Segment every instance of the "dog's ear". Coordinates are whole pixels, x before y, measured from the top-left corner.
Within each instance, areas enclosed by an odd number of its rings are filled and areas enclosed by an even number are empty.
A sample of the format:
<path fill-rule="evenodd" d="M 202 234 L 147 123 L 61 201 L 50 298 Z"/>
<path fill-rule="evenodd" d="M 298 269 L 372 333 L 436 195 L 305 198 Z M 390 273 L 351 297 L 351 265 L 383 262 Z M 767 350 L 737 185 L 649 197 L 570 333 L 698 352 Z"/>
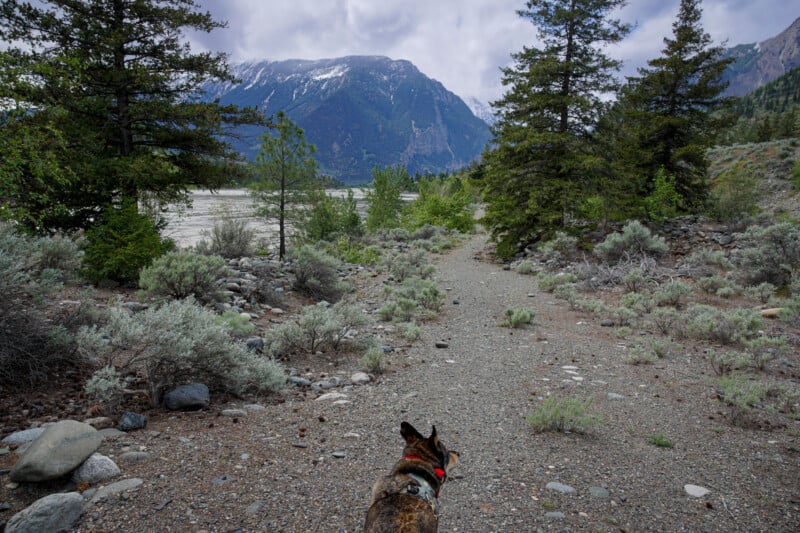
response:
<path fill-rule="evenodd" d="M 401 434 L 407 443 L 410 444 L 417 440 L 421 440 L 424 438 L 412 425 L 407 422 L 403 421 L 401 424 Z"/>
<path fill-rule="evenodd" d="M 439 442 L 435 426 L 432 426 L 432 430 L 431 434 L 428 439 L 429 445 L 430 446 L 432 450 L 438 450 L 438 444 Z"/>

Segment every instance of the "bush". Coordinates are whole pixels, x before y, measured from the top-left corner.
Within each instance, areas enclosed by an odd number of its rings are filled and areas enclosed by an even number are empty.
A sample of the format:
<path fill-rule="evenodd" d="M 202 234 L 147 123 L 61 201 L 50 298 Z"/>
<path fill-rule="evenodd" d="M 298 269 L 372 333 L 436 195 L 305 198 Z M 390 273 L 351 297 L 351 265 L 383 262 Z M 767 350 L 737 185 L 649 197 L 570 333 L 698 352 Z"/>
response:
<path fill-rule="evenodd" d="M 725 270 L 732 268 L 733 264 L 727 258 L 723 252 L 719 250 L 710 250 L 705 248 L 692 252 L 686 259 L 686 263 L 692 266 L 699 267 L 707 267 L 711 266 Z"/>
<path fill-rule="evenodd" d="M 513 270 L 522 275 L 529 275 L 536 274 L 535 268 L 532 262 L 526 259 L 527 260 L 522 260 L 512 266 Z"/>
<path fill-rule="evenodd" d="M 408 278 L 398 287 L 385 287 L 389 299 L 377 312 L 383 321 L 407 322 L 417 319 L 428 319 L 434 317 L 440 311 L 443 304 L 443 296 L 434 281 L 417 278 Z"/>
<path fill-rule="evenodd" d="M 569 398 L 561 400 L 551 396 L 538 404 L 533 412 L 526 418 L 535 431 L 540 432 L 550 431 L 584 433 L 591 429 L 601 421 L 598 417 L 586 412 L 592 403 L 591 399 L 584 401 Z"/>
<path fill-rule="evenodd" d="M 596 245 L 594 251 L 600 258 L 609 263 L 618 261 L 626 256 L 633 257 L 649 256 L 660 257 L 668 251 L 668 246 L 662 237 L 652 235 L 649 229 L 639 222 L 634 220 L 624 225 L 622 233 L 614 233 L 610 235 L 602 242 Z"/>
<path fill-rule="evenodd" d="M 730 374 L 733 370 L 743 368 L 749 366 L 752 357 L 745 353 L 728 351 L 719 353 L 712 349 L 708 349 L 706 355 L 714 371 L 718 375 L 725 375 Z"/>
<path fill-rule="evenodd" d="M 778 287 L 789 285 L 800 267 L 800 226 L 786 222 L 766 227 L 751 227 L 738 238 L 742 249 L 736 261 L 738 269 L 738 276 L 748 285 L 754 285 L 763 282 L 768 282 Z"/>
<path fill-rule="evenodd" d="M 672 282 L 667 283 L 654 292 L 653 297 L 658 306 L 666 305 L 678 308 L 680 307 L 682 298 L 691 294 L 692 290 L 690 286 L 684 283 L 672 281 Z"/>
<path fill-rule="evenodd" d="M 76 281 L 78 278 L 77 274 L 82 265 L 84 253 L 80 248 L 79 242 L 62 235 L 53 236 L 37 238 L 31 242 L 30 261 L 29 266 L 36 272 L 41 274 L 47 271 L 47 275 L 59 281 Z"/>
<path fill-rule="evenodd" d="M 226 327 L 232 336 L 238 338 L 243 338 L 248 336 L 254 331 L 255 327 L 250 321 L 250 319 L 237 312 L 228 310 L 222 313 L 222 315 L 217 318 L 217 323 Z"/>
<path fill-rule="evenodd" d="M 171 301 L 160 307 L 149 309 L 131 316 L 125 311 L 115 309 L 105 327 L 82 328 L 79 343 L 84 353 L 101 358 L 107 366 L 112 366 L 118 370 L 139 371 L 145 378 L 151 405 L 158 405 L 166 389 L 185 383 L 197 381 L 206 383 L 210 388 L 240 394 L 250 390 L 261 393 L 275 393 L 285 382 L 284 370 L 277 362 L 265 359 L 250 352 L 243 343 L 234 341 L 224 325 L 217 323 L 217 316 L 212 312 L 199 306 L 191 296 L 183 300 Z"/>
<path fill-rule="evenodd" d="M 301 229 L 305 239 L 311 242 L 321 241 L 331 241 L 336 238 L 360 237 L 363 233 L 363 225 L 357 209 L 357 203 L 352 190 L 348 189 L 346 198 L 337 197 L 321 191 L 312 197 L 307 219 Z"/>
<path fill-rule="evenodd" d="M 679 313 L 673 308 L 660 308 L 654 310 L 650 316 L 650 320 L 663 335 L 674 335 L 676 327 L 684 320 Z"/>
<path fill-rule="evenodd" d="M 625 360 L 626 363 L 634 365 L 641 364 L 650 364 L 656 362 L 658 358 L 653 351 L 640 347 L 633 347 Z"/>
<path fill-rule="evenodd" d="M 535 311 L 525 308 L 510 308 L 506 310 L 505 314 L 506 326 L 513 328 L 519 328 L 524 326 L 530 324 L 535 316 Z"/>
<path fill-rule="evenodd" d="M 154 259 L 163 255 L 174 248 L 174 243 L 170 240 L 161 238 L 158 227 L 150 216 L 138 213 L 136 204 L 132 203 L 120 208 L 110 208 L 104 212 L 98 224 L 86 231 L 85 261 L 86 269 L 84 273 L 90 280 L 99 281 L 107 279 L 123 283 L 135 282 L 139 277 L 140 270 L 149 265 Z"/>
<path fill-rule="evenodd" d="M 715 275 L 701 278 L 696 281 L 696 285 L 704 292 L 708 294 L 723 296 L 726 292 L 735 294 L 740 290 L 732 280 L 724 277 Z"/>
<path fill-rule="evenodd" d="M 49 247 L 52 241 L 43 244 L 41 239 L 35 239 L 17 233 L 11 225 L 0 223 L 0 292 L 3 296 L 0 300 L 0 393 L 4 387 L 26 387 L 45 381 L 49 374 L 64 364 L 78 361 L 73 343 L 64 326 L 72 316 L 60 317 L 52 322 L 46 315 L 44 305 L 46 296 L 61 286 L 61 281 L 73 277 L 74 271 L 59 268 L 69 268 L 70 261 L 47 262 L 40 255 L 41 250 Z"/>
<path fill-rule="evenodd" d="M 750 357 L 752 365 L 759 370 L 765 370 L 768 363 L 776 359 L 783 357 L 787 357 L 792 351 L 791 347 L 787 345 L 786 337 L 772 337 L 763 335 L 744 342 L 747 353 Z"/>
<path fill-rule="evenodd" d="M 403 225 L 412 230 L 428 225 L 445 227 L 450 230 L 455 230 L 466 233 L 473 231 L 475 223 L 474 218 L 473 200 L 469 193 L 463 188 L 461 181 L 451 175 L 445 179 L 435 178 L 423 178 L 418 183 L 418 197 L 406 206 L 403 218 Z"/>
<path fill-rule="evenodd" d="M 401 282 L 412 277 L 421 278 L 429 278 L 435 271 L 435 267 L 431 264 L 425 251 L 419 248 L 402 251 L 393 251 L 383 257 L 382 264 L 389 272 L 396 281 Z"/>
<path fill-rule="evenodd" d="M 748 298 L 760 301 L 762 304 L 766 304 L 778 288 L 774 285 L 767 282 L 763 282 L 757 285 L 745 288 L 744 293 Z"/>
<path fill-rule="evenodd" d="M 539 246 L 538 250 L 542 255 L 542 259 L 547 263 L 551 263 L 557 266 L 563 266 L 577 250 L 577 239 L 563 232 L 558 231 L 551 240 L 546 241 Z"/>
<path fill-rule="evenodd" d="M 629 271 L 623 277 L 622 281 L 624 286 L 628 292 L 637 293 L 646 289 L 651 286 L 654 282 L 653 278 L 643 269 L 639 267 L 635 267 Z"/>
<path fill-rule="evenodd" d="M 255 239 L 255 231 L 249 228 L 245 220 L 237 219 L 230 216 L 225 216 L 220 221 L 216 221 L 210 232 L 210 242 L 207 246 L 207 253 L 211 255 L 217 255 L 226 258 L 232 258 L 247 257 L 252 255 L 254 250 L 253 246 Z M 206 252 L 204 244 L 199 247 Z"/>
<path fill-rule="evenodd" d="M 674 447 L 672 441 L 668 438 L 661 432 L 653 435 L 648 438 L 648 442 L 658 447 L 670 448 Z"/>
<path fill-rule="evenodd" d="M 409 341 L 413 341 L 419 339 L 421 336 L 422 331 L 420 326 L 412 322 L 404 323 L 398 325 L 399 331 L 403 338 Z"/>
<path fill-rule="evenodd" d="M 337 270 L 341 265 L 338 260 L 325 252 L 309 246 L 302 246 L 289 254 L 293 261 L 295 278 L 294 289 L 303 294 L 312 298 L 326 300 L 330 302 L 336 302 L 351 288 L 340 280 Z"/>
<path fill-rule="evenodd" d="M 371 347 L 364 354 L 360 361 L 361 368 L 367 372 L 375 374 L 382 374 L 384 370 L 384 351 L 379 347 Z"/>
<path fill-rule="evenodd" d="M 748 309 L 737 309 L 726 311 L 704 305 L 696 305 L 690 309 L 688 324 L 689 332 L 698 338 L 724 344 L 740 343 L 756 335 L 763 326 L 763 320 L 758 312 Z"/>
<path fill-rule="evenodd" d="M 152 264 L 141 271 L 139 278 L 139 285 L 142 290 L 142 294 L 146 297 L 182 299 L 192 296 L 196 299 L 206 303 L 220 301 L 223 296 L 217 283 L 220 278 L 224 277 L 227 273 L 224 259 L 219 256 L 209 256 L 186 252 L 170 252 L 155 260 Z"/>
<path fill-rule="evenodd" d="M 553 292 L 559 285 L 570 284 L 577 281 L 577 276 L 570 273 L 560 273 L 552 275 L 543 275 L 538 277 L 538 285 L 539 289 L 548 292 Z"/>
<path fill-rule="evenodd" d="M 715 185 L 711 190 L 710 199 L 710 215 L 721 222 L 737 222 L 754 215 L 760 210 L 758 204 L 760 197 L 758 184 L 759 180 L 755 173 L 741 162 L 720 174 Z"/>
<path fill-rule="evenodd" d="M 642 316 L 651 312 L 654 306 L 654 301 L 650 296 L 635 292 L 629 292 L 622 296 L 621 301 L 622 306 L 634 312 L 638 316 Z"/>
<path fill-rule="evenodd" d="M 95 372 L 85 385 L 84 390 L 89 396 L 114 413 L 124 397 L 124 391 L 126 383 L 113 366 L 105 366 Z"/>
<path fill-rule="evenodd" d="M 395 228 L 400 225 L 400 213 L 402 206 L 401 191 L 404 185 L 410 181 L 406 167 L 398 165 L 381 169 L 378 165 L 372 171 L 372 188 L 367 191 L 366 200 L 367 206 L 366 213 L 366 226 L 371 232 L 380 229 Z"/>

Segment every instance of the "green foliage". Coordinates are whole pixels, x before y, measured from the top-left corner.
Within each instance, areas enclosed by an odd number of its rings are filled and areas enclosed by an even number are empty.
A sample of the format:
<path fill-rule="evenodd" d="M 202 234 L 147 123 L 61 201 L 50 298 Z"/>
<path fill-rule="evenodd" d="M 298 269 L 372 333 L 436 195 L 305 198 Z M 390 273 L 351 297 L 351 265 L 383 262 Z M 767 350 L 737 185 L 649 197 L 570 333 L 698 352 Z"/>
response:
<path fill-rule="evenodd" d="M 96 281 L 107 279 L 122 282 L 133 282 L 138 280 L 141 269 L 147 266 L 156 258 L 161 256 L 174 248 L 174 243 L 168 239 L 162 239 L 155 223 L 149 216 L 139 213 L 135 204 L 129 203 L 120 208 L 113 208 L 106 210 L 100 222 L 86 231 L 85 262 L 86 266 L 85 275 Z"/>
<path fill-rule="evenodd" d="M 741 160 L 736 165 L 731 167 L 719 174 L 711 191 L 710 214 L 717 220 L 728 223 L 739 222 L 758 213 L 759 209 L 758 203 L 761 197 L 759 190 L 759 176 Z"/>
<path fill-rule="evenodd" d="M 763 282 L 757 285 L 748 287 L 743 291 L 746 297 L 760 301 L 762 304 L 766 304 L 774 294 L 777 288 L 775 285 L 767 282 Z"/>
<path fill-rule="evenodd" d="M 68 332 L 65 327 L 72 316 L 59 317 L 52 321 L 45 313 L 44 305 L 47 296 L 62 285 L 62 281 L 73 279 L 75 275 L 74 269 L 80 256 L 74 247 L 66 244 L 60 239 L 34 238 L 18 233 L 12 225 L 0 222 L 0 292 L 4 296 L 0 301 L 0 385 L 0 391 L 6 388 L 23 388 L 45 381 L 50 374 L 66 363 L 73 363 L 79 360 Z M 54 245 L 59 251 L 54 258 L 51 252 Z M 65 249 L 70 252 L 62 254 Z"/>
<path fill-rule="evenodd" d="M 234 338 L 243 338 L 249 335 L 254 331 L 255 327 L 251 322 L 249 318 L 237 312 L 228 310 L 223 312 L 216 320 L 217 323 L 224 326 Z"/>
<path fill-rule="evenodd" d="M 397 165 L 393 167 L 389 166 L 382 168 L 376 166 L 372 171 L 372 188 L 367 191 L 366 198 L 367 207 L 366 214 L 366 226 L 369 231 L 375 231 L 379 229 L 399 228 L 402 203 L 401 193 L 403 184 L 409 181 L 407 169 L 402 165 Z"/>
<path fill-rule="evenodd" d="M 538 247 L 538 251 L 542 254 L 542 259 L 546 262 L 554 263 L 557 266 L 563 266 L 568 260 L 577 250 L 577 240 L 576 238 L 561 231 L 557 231 L 553 238 L 543 243 Z"/>
<path fill-rule="evenodd" d="M 341 346 L 343 341 L 357 328 L 364 326 L 368 322 L 363 309 L 349 302 L 341 301 L 333 305 L 328 305 L 324 303 L 303 307 L 297 321 L 284 323 L 277 327 L 269 330 L 266 334 L 266 341 L 269 347 L 269 353 L 274 357 L 282 357 L 294 352 L 302 351 L 308 353 L 331 349 L 338 350 Z"/>
<path fill-rule="evenodd" d="M 734 370 L 744 368 L 750 365 L 751 361 L 751 355 L 742 352 L 728 351 L 718 353 L 713 349 L 706 350 L 706 356 L 710 363 L 714 372 L 718 375 L 726 375 L 731 374 Z"/>
<path fill-rule="evenodd" d="M 418 197 L 407 206 L 403 215 L 403 225 L 411 231 L 427 225 L 439 226 L 466 233 L 473 231 L 475 223 L 474 218 L 473 199 L 459 179 L 451 175 L 444 179 L 440 178 L 424 178 L 418 182 Z"/>
<path fill-rule="evenodd" d="M 567 217 L 591 191 L 599 174 L 593 153 L 598 138 L 586 133 L 597 124 L 604 106 L 600 100 L 600 94 L 614 92 L 617 84 L 613 74 L 621 64 L 606 55 L 600 47 L 618 42 L 628 33 L 629 27 L 609 17 L 623 1 L 611 0 L 567 2 L 562 0 L 531 1 L 518 14 L 535 25 L 539 33 L 537 45 L 513 54 L 514 66 L 503 69 L 503 84 L 510 89 L 493 106 L 500 120 L 493 127 L 493 146 L 483 154 L 481 169 L 473 178 L 480 184 L 487 211 L 482 221 L 489 230 L 501 257 L 508 257 L 542 235 L 563 227 Z"/>
<path fill-rule="evenodd" d="M 243 344 L 232 339 L 227 328 L 217 322 L 217 315 L 197 305 L 193 297 L 182 300 L 171 301 L 162 306 L 131 315 L 121 310 L 113 312 L 107 324 L 101 328 L 83 328 L 79 341 L 83 351 L 102 360 L 119 371 L 138 371 L 145 377 L 151 405 L 158 405 L 165 390 L 171 387 L 193 381 L 205 382 L 210 388 L 240 394 L 249 390 L 261 393 L 272 393 L 280 389 L 286 380 L 283 368 L 277 362 L 253 354 Z"/>
<path fill-rule="evenodd" d="M 341 266 L 338 260 L 325 252 L 309 246 L 302 246 L 292 251 L 291 257 L 295 276 L 294 289 L 312 298 L 322 299 L 332 302 L 338 301 L 342 295 L 350 290 L 349 286 L 339 279 L 338 270 Z"/>
<path fill-rule="evenodd" d="M 226 275 L 225 260 L 219 256 L 209 256 L 186 252 L 170 252 L 157 259 L 149 266 L 142 269 L 139 278 L 139 285 L 144 296 L 162 299 L 166 298 L 183 299 L 191 296 L 205 303 L 212 303 L 223 299 L 217 281 Z"/>
<path fill-rule="evenodd" d="M 529 260 L 525 259 L 520 261 L 512 266 L 512 269 L 518 273 L 524 275 L 535 275 L 536 271 L 533 262 Z"/>
<path fill-rule="evenodd" d="M 698 338 L 726 344 L 740 343 L 755 336 L 763 326 L 763 321 L 759 313 L 750 309 L 735 309 L 728 311 L 705 305 L 694 305 L 689 309 L 688 318 L 688 326 L 689 332 Z"/>
<path fill-rule="evenodd" d="M 638 346 L 631 349 L 629 353 L 625 358 L 625 362 L 632 365 L 645 364 L 650 364 L 655 362 L 659 359 L 654 352 Z M 627 335 L 622 336 L 626 337 Z"/>
<path fill-rule="evenodd" d="M 638 221 L 634 220 L 627 223 L 623 228 L 622 233 L 613 233 L 607 236 L 605 240 L 597 245 L 594 250 L 596 254 L 608 263 L 616 262 L 625 257 L 640 257 L 647 256 L 660 257 L 668 251 L 668 246 L 663 238 L 652 234 L 649 229 Z"/>
<path fill-rule="evenodd" d="M 638 317 L 649 313 L 653 310 L 655 303 L 651 296 L 636 292 L 628 292 L 622 296 L 620 302 L 622 306 L 632 311 Z"/>
<path fill-rule="evenodd" d="M 403 338 L 409 341 L 413 341 L 419 339 L 421 336 L 422 331 L 420 326 L 413 322 L 404 323 L 398 324 L 398 329 Z"/>
<path fill-rule="evenodd" d="M 336 238 L 340 239 L 345 238 L 358 237 L 363 234 L 363 224 L 357 209 L 357 203 L 352 190 L 348 189 L 346 198 L 334 196 L 323 191 L 319 191 L 311 196 L 311 202 L 307 219 L 302 229 L 305 239 L 312 242 L 323 240 L 330 241 Z"/>
<path fill-rule="evenodd" d="M 220 220 L 215 222 L 210 232 L 210 243 L 198 243 L 198 252 L 230 258 L 250 257 L 253 253 L 253 245 L 255 237 L 255 230 L 249 228 L 246 221 L 229 216 L 225 216 Z"/>
<path fill-rule="evenodd" d="M 664 168 L 660 167 L 656 174 L 653 186 L 653 191 L 645 198 L 644 203 L 646 210 L 649 219 L 662 224 L 665 220 L 673 218 L 678 215 L 682 204 L 682 199 L 675 187 L 675 180 L 674 176 L 668 175 Z"/>
<path fill-rule="evenodd" d="M 696 286 L 698 287 L 707 294 L 712 294 L 721 295 L 720 292 L 729 289 L 736 292 L 737 288 L 735 282 L 725 277 L 719 276 L 710 276 L 701 278 L 696 281 Z"/>
<path fill-rule="evenodd" d="M 388 298 L 386 302 L 378 311 L 380 318 L 385 321 L 404 322 L 409 322 L 415 319 L 428 319 L 434 317 L 440 311 L 443 304 L 443 296 L 434 281 L 413 277 L 404 280 L 400 286 L 390 287 L 385 288 Z"/>
<path fill-rule="evenodd" d="M 663 335 L 674 335 L 676 328 L 681 324 L 683 319 L 680 314 L 674 308 L 668 307 L 670 308 L 663 308 L 655 309 L 649 317 L 651 321 Z"/>
<path fill-rule="evenodd" d="M 738 269 L 737 274 L 748 285 L 767 282 L 779 287 L 790 284 L 800 268 L 800 226 L 788 222 L 784 222 L 765 227 L 752 226 L 737 238 L 742 248 L 736 260 Z"/>
<path fill-rule="evenodd" d="M 571 284 L 577 281 L 577 276 L 571 273 L 558 273 L 551 275 L 547 274 L 538 276 L 538 285 L 539 289 L 548 292 L 552 292 L 559 286 L 567 284 Z"/>
<path fill-rule="evenodd" d="M 692 290 L 690 286 L 682 282 L 671 281 L 663 285 L 653 293 L 653 297 L 657 304 L 671 306 L 676 308 L 680 307 L 681 299 L 691 294 Z"/>
<path fill-rule="evenodd" d="M 282 260 L 286 256 L 287 224 L 291 223 L 298 228 L 304 228 L 309 211 L 307 206 L 312 205 L 322 192 L 323 182 L 317 175 L 317 166 L 313 156 L 316 150 L 315 145 L 307 143 L 303 129 L 298 126 L 282 110 L 277 113 L 275 121 L 275 135 L 270 130 L 262 136 L 260 150 L 256 158 L 254 170 L 256 178 L 250 185 L 250 193 L 256 202 L 259 214 L 268 219 L 278 219 L 279 256 Z"/>
<path fill-rule="evenodd" d="M 93 373 L 92 377 L 87 381 L 84 387 L 86 394 L 113 412 L 123 400 L 126 381 L 121 377 L 116 368 L 110 366 L 105 366 Z"/>
<path fill-rule="evenodd" d="M 791 354 L 792 348 L 788 345 L 785 337 L 773 337 L 765 335 L 761 335 L 753 339 L 744 342 L 746 351 L 750 357 L 752 365 L 759 370 L 765 370 L 767 365 L 772 361 L 779 358 L 786 357 Z"/>
<path fill-rule="evenodd" d="M 527 308 L 510 308 L 505 311 L 505 322 L 508 327 L 515 328 L 520 328 L 532 323 L 533 319 L 535 316 L 535 311 Z"/>
<path fill-rule="evenodd" d="M 430 262 L 428 256 L 423 249 L 419 248 L 394 250 L 384 255 L 381 263 L 389 272 L 396 281 L 401 282 L 407 279 L 416 277 L 425 279 L 430 277 L 435 272 L 435 268 Z"/>
<path fill-rule="evenodd" d="M 379 263 L 382 257 L 381 250 L 376 246 L 369 246 L 357 240 L 344 236 L 340 236 L 337 240 L 334 245 L 326 247 L 329 252 L 336 257 L 347 263 L 363 265 L 375 265 Z"/>
<path fill-rule="evenodd" d="M 370 347 L 364 354 L 360 361 L 360 365 L 363 370 L 375 374 L 382 374 L 384 371 L 384 359 L 385 355 L 383 350 L 379 347 Z"/>
<path fill-rule="evenodd" d="M 556 432 L 567 432 L 584 433 L 590 430 L 600 423 L 600 418 L 587 412 L 592 403 L 591 399 L 584 401 L 572 398 L 559 399 L 555 397 L 550 397 L 537 404 L 536 409 L 526 418 L 534 431 L 541 432 L 551 431 Z"/>
<path fill-rule="evenodd" d="M 674 447 L 672 441 L 661 432 L 652 435 L 648 438 L 648 442 L 658 447 L 670 448 Z"/>
<path fill-rule="evenodd" d="M 238 155 L 221 137 L 223 125 L 264 124 L 257 112 L 190 98 L 205 81 L 233 81 L 222 53 L 192 53 L 185 37 L 195 31 L 208 32 L 223 26 L 190 0 L 167 2 L 151 0 L 109 3 L 104 0 L 73 2 L 46 0 L 37 3 L 5 2 L 0 17 L 0 39 L 9 44 L 0 54 L 0 99 L 23 117 L 15 124 L 14 141 L 3 145 L 3 155 L 11 154 L 10 190 L 15 202 L 13 216 L 37 231 L 88 229 L 103 211 L 121 202 L 138 202 L 146 193 L 162 204 L 186 201 L 189 186 L 217 188 L 238 172 Z"/>
<path fill-rule="evenodd" d="M 640 267 L 635 267 L 628 271 L 623 277 L 622 282 L 628 292 L 638 293 L 650 287 L 654 282 L 653 277 Z"/>
<path fill-rule="evenodd" d="M 732 406 L 747 410 L 752 408 L 762 402 L 770 389 L 765 384 L 755 381 L 746 380 L 738 376 L 727 376 L 723 375 L 719 380 L 719 396 L 720 400 Z"/>

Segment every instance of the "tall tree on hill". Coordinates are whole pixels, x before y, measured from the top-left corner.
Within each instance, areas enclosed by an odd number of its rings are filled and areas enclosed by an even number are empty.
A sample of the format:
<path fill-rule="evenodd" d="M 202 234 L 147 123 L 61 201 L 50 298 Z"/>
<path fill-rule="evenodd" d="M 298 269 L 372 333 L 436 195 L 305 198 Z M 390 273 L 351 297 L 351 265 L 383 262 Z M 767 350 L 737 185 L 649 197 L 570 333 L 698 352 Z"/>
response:
<path fill-rule="evenodd" d="M 624 0 L 529 0 L 519 15 L 530 20 L 538 29 L 541 47 L 524 47 L 522 51 L 512 55 L 516 65 L 503 70 L 503 84 L 510 89 L 500 100 L 492 104 L 500 118 L 493 128 L 495 147 L 484 154 L 483 183 L 487 208 L 484 220 L 498 244 L 498 254 L 508 255 L 540 234 L 562 226 L 570 210 L 574 208 L 586 187 L 592 171 L 589 155 L 592 142 L 590 131 L 597 124 L 603 105 L 599 96 L 617 89 L 613 74 L 621 65 L 603 53 L 600 46 L 618 42 L 629 32 L 629 26 L 609 17 L 611 12 L 624 4 Z"/>
<path fill-rule="evenodd" d="M 51 181 L 37 180 L 35 188 L 20 186 L 36 169 L 35 161 L 4 162 L 18 173 L 0 175 L 0 196 L 30 213 L 27 222 L 41 230 L 74 229 L 89 226 L 108 207 L 139 201 L 143 193 L 160 202 L 186 201 L 188 186 L 220 187 L 238 170 L 238 155 L 220 137 L 230 125 L 264 122 L 255 111 L 198 101 L 192 95 L 206 80 L 233 80 L 223 54 L 193 53 L 183 36 L 186 30 L 209 32 L 225 26 L 199 10 L 194 0 L 43 0 L 36 2 L 1 0 L 0 5 L 0 39 L 13 45 L 0 53 L 0 98 L 17 103 L 17 130 L 30 122 L 30 131 L 42 131 L 45 122 L 62 132 L 70 149 L 47 152 L 59 156 L 60 167 L 72 170 Z M 43 150 L 48 150 L 47 139 L 37 138 Z M 63 207 L 53 209 L 55 200 Z"/>
<path fill-rule="evenodd" d="M 277 219 L 279 228 L 279 256 L 282 260 L 286 253 L 287 223 L 292 222 L 296 228 L 302 226 L 308 211 L 308 207 L 320 193 L 324 186 L 324 182 L 318 175 L 316 162 L 313 157 L 316 147 L 306 141 L 303 129 L 290 120 L 284 111 L 279 111 L 275 121 L 275 135 L 269 132 L 263 134 L 261 149 L 256 158 L 255 169 L 256 178 L 251 182 L 250 189 L 251 194 L 257 201 L 259 213 L 269 219 Z"/>
<path fill-rule="evenodd" d="M 673 25 L 673 37 L 664 39 L 665 46 L 661 57 L 648 61 L 648 67 L 639 69 L 639 76 L 630 78 L 622 93 L 621 101 L 625 111 L 625 126 L 633 145 L 628 156 L 631 161 L 633 178 L 639 180 L 639 195 L 650 195 L 653 191 L 656 177 L 661 169 L 674 179 L 674 186 L 687 209 L 702 207 L 707 195 L 706 175 L 708 164 L 704 153 L 712 141 L 715 130 L 711 111 L 724 102 L 718 97 L 728 84 L 722 81 L 722 73 L 732 59 L 722 59 L 723 47 L 711 45 L 711 37 L 702 30 L 700 0 L 681 0 L 678 16 Z"/>

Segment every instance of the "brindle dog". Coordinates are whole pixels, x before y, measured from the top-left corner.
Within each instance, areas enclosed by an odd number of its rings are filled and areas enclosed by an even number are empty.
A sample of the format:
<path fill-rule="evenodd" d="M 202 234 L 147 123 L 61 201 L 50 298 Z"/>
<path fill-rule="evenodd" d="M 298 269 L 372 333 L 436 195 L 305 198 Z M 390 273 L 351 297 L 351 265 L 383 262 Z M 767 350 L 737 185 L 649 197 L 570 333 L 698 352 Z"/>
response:
<path fill-rule="evenodd" d="M 447 473 L 455 466 L 459 456 L 457 452 L 448 450 L 438 438 L 434 425 L 431 435 L 427 438 L 423 437 L 412 425 L 404 421 L 401 425 L 401 433 L 406 443 L 401 460 L 396 463 L 390 474 L 378 480 L 372 490 L 372 503 L 368 511 L 365 524 L 365 533 L 434 533 L 438 531 L 438 517 L 437 512 L 439 492 L 447 477 Z"/>

